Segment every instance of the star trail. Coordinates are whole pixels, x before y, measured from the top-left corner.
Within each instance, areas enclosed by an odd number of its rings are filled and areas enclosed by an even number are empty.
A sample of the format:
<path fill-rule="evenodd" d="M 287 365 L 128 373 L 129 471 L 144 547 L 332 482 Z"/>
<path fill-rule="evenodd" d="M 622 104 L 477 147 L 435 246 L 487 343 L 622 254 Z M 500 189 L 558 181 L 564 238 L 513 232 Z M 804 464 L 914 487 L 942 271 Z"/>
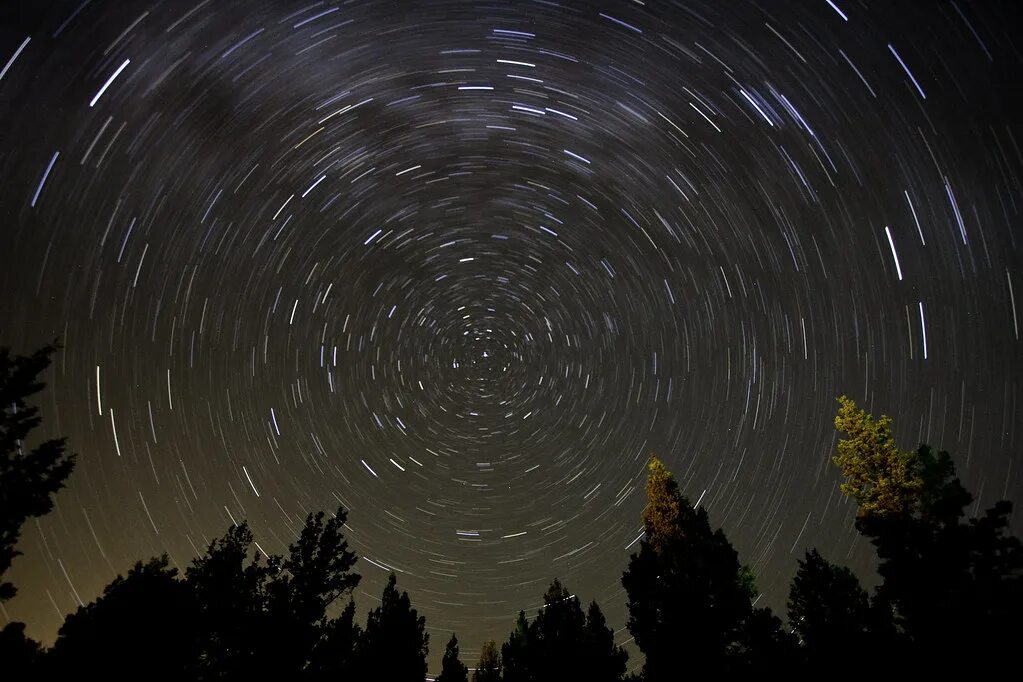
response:
<path fill-rule="evenodd" d="M 978 504 L 1021 499 L 1021 213 L 1023 201 L 1019 12 L 1012 2 L 699 2 L 114 2 L 9 3 L 0 12 L 0 208 L 0 343 L 24 351 L 58 337 L 63 341 L 40 401 L 47 434 L 67 436 L 79 462 L 53 513 L 28 526 L 11 577 L 21 590 L 3 614 L 49 642 L 64 617 L 137 559 L 166 552 L 182 568 L 229 524 L 248 519 L 263 554 L 284 552 L 308 511 L 348 507 L 347 537 L 360 557 L 359 609 L 368 610 L 391 570 L 429 623 L 433 669 L 453 629 L 470 659 L 484 639 L 504 639 L 520 609 L 535 610 L 552 577 L 603 606 L 620 642 L 628 641 L 620 576 L 640 536 L 646 459 L 656 451 L 754 569 L 765 603 L 782 606 L 797 557 L 810 545 L 868 575 L 871 555 L 852 528 L 854 508 L 839 494 L 833 465 L 835 396 L 846 392 L 872 411 L 890 413 L 906 448 L 923 441 L 951 451 Z"/>

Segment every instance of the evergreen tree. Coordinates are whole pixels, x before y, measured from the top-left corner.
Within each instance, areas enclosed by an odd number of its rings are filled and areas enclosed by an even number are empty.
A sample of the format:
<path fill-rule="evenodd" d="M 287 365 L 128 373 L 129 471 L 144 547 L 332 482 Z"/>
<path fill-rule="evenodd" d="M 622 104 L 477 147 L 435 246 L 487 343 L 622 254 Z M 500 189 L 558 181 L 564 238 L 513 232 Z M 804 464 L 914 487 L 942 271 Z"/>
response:
<path fill-rule="evenodd" d="M 186 571 L 186 582 L 195 599 L 199 614 L 195 624 L 201 644 L 198 677 L 204 680 L 238 679 L 244 676 L 259 676 L 279 669 L 273 648 L 274 633 L 267 611 L 267 597 L 272 579 L 280 572 L 280 557 L 272 557 L 266 562 L 250 550 L 254 538 L 246 523 L 229 528 L 225 536 L 212 542 L 204 556 L 195 559 Z"/>
<path fill-rule="evenodd" d="M 533 663 L 531 659 L 530 636 L 529 626 L 524 611 L 519 611 L 514 630 L 510 633 L 508 641 L 501 646 L 501 659 L 503 666 L 504 682 L 530 682 L 532 678 Z"/>
<path fill-rule="evenodd" d="M 842 434 L 835 459 L 846 479 L 842 490 L 858 502 L 857 529 L 872 541 L 878 553 L 881 582 L 875 598 L 878 607 L 890 609 L 904 641 L 902 659 L 917 671 L 949 673 L 948 652 L 961 648 L 975 654 L 973 666 L 1008 664 L 1012 646 L 1023 634 L 1018 615 L 1023 608 L 1023 545 L 1007 532 L 1011 503 L 998 502 L 981 517 L 964 522 L 965 508 L 973 499 L 958 479 L 951 456 L 944 452 L 935 455 L 926 444 L 914 452 L 899 451 L 891 435 L 891 417 L 877 419 L 857 408 L 851 400 L 842 396 L 835 426 Z"/>
<path fill-rule="evenodd" d="M 411 605 L 407 592 L 397 593 L 396 578 L 392 572 L 383 592 L 381 605 L 369 612 L 366 626 L 359 648 L 360 664 L 364 677 L 391 680 L 395 682 L 420 682 L 424 679 L 427 668 L 426 659 L 428 652 L 428 635 L 425 631 L 425 618 L 418 615 Z"/>
<path fill-rule="evenodd" d="M 302 669 L 327 628 L 328 622 L 327 610 L 339 597 L 350 595 L 360 580 L 360 576 L 351 572 L 358 558 L 349 548 L 341 530 L 347 518 L 344 508 L 339 508 L 333 517 L 324 522 L 324 513 L 309 514 L 297 542 L 289 546 L 289 554 L 282 562 L 280 571 L 268 585 L 268 614 L 275 634 L 275 665 L 284 673 L 293 675 Z M 344 620 L 332 623 L 334 637 L 341 634 L 336 629 L 344 625 Z"/>
<path fill-rule="evenodd" d="M 539 682 L 570 679 L 577 675 L 583 653 L 585 618 L 578 598 L 570 593 L 556 578 L 544 594 L 544 605 L 530 624 L 529 646 L 531 650 L 531 658 L 534 663 L 533 678 Z"/>
<path fill-rule="evenodd" d="M 169 568 L 167 556 L 144 563 L 139 562 L 123 577 L 119 575 L 105 589 L 98 599 L 67 616 L 54 645 L 46 657 L 46 677 L 54 679 L 102 679 L 123 680 L 139 678 L 173 681 L 194 678 L 199 654 L 199 644 L 195 627 L 198 615 L 192 596 L 184 583 L 177 579 L 177 569 Z"/>
<path fill-rule="evenodd" d="M 905 514 L 911 512 L 920 493 L 921 485 L 914 463 L 913 454 L 898 449 L 891 431 L 892 419 L 886 415 L 877 420 L 857 407 L 851 399 L 843 395 L 838 399 L 840 406 L 835 421 L 835 428 L 849 436 L 840 440 L 833 461 L 841 470 L 845 480 L 840 486 L 842 492 L 856 500 L 861 516 L 873 515 L 878 516 Z"/>
<path fill-rule="evenodd" d="M 492 640 L 484 643 L 481 649 L 480 657 L 473 674 L 472 678 L 473 682 L 500 682 L 501 678 L 501 660 L 496 643 Z"/>
<path fill-rule="evenodd" d="M 50 364 L 50 359 L 57 346 L 48 345 L 28 356 L 11 355 L 9 348 L 0 348 L 0 605 L 16 595 L 16 587 L 3 579 L 14 559 L 21 554 L 16 548 L 23 524 L 29 519 L 43 516 L 53 508 L 52 495 L 61 489 L 74 467 L 75 455 L 65 455 L 65 439 L 45 440 L 28 450 L 24 441 L 40 423 L 39 410 L 26 401 L 44 387 L 40 377 Z M 24 623 L 11 622 L 0 633 L 0 661 L 13 678 L 26 677 L 39 658 L 40 652 L 38 644 L 26 636 Z"/>
<path fill-rule="evenodd" d="M 873 618 L 868 595 L 852 572 L 847 568 L 831 564 L 814 549 L 807 552 L 803 560 L 798 561 L 798 570 L 792 582 L 788 600 L 788 620 L 793 630 L 801 641 L 805 657 L 813 670 L 822 671 L 851 650 L 864 650 L 869 648 Z"/>
<path fill-rule="evenodd" d="M 606 625 L 606 620 L 596 601 L 592 601 L 588 609 L 584 631 L 582 649 L 579 661 L 580 678 L 597 682 L 618 682 L 624 677 L 628 657 L 627 652 L 614 644 L 614 631 Z"/>
<path fill-rule="evenodd" d="M 334 682 L 338 680 L 357 679 L 359 672 L 358 667 L 357 650 L 362 634 L 362 630 L 355 621 L 355 602 L 350 599 L 338 617 L 328 620 L 322 630 L 322 635 L 314 647 L 305 677 L 312 682 Z"/>
<path fill-rule="evenodd" d="M 544 594 L 544 605 L 531 623 L 527 623 L 524 612 L 520 612 L 515 629 L 502 647 L 505 682 L 543 682 L 570 679 L 585 679 L 594 682 L 619 682 L 624 674 L 627 654 L 613 643 L 613 631 L 607 628 L 604 616 L 596 602 L 590 604 L 587 615 L 582 612 L 579 599 L 555 579 Z"/>
<path fill-rule="evenodd" d="M 436 682 L 468 682 L 468 667 L 459 660 L 459 648 L 457 638 L 453 632 L 451 638 L 447 644 L 445 650 L 442 660 L 442 669 L 440 675 L 436 678 Z"/>
<path fill-rule="evenodd" d="M 750 574 L 739 566 L 737 554 L 721 529 L 712 532 L 705 509 L 695 509 L 680 491 L 674 478 L 659 459 L 651 457 L 646 487 L 648 503 L 643 515 L 645 533 L 638 553 L 633 555 L 621 581 L 628 595 L 629 629 L 646 658 L 643 676 L 650 682 L 677 677 L 680 656 L 685 662 L 685 669 L 692 674 L 722 674 L 747 669 L 751 661 L 773 659 L 774 655 L 752 650 L 754 646 L 781 638 L 762 630 L 775 621 L 753 611 Z"/>
<path fill-rule="evenodd" d="M 57 345 L 48 345 L 27 356 L 12 356 L 8 348 L 0 348 L 0 604 L 16 595 L 15 585 L 1 580 L 15 558 L 21 554 L 16 549 L 22 526 L 28 519 L 43 516 L 53 508 L 52 495 L 62 488 L 74 465 L 75 455 L 65 455 L 65 439 L 44 440 L 31 449 L 26 449 L 25 439 L 41 422 L 38 408 L 25 402 L 45 386 L 39 378 L 49 365 L 51 356 L 57 349 Z"/>

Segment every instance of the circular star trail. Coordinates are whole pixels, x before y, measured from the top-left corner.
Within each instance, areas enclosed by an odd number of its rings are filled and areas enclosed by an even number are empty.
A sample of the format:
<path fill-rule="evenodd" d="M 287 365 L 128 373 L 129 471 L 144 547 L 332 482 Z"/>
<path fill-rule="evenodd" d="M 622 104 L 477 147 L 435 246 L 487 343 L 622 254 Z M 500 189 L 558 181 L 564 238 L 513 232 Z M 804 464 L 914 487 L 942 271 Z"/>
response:
<path fill-rule="evenodd" d="M 755 569 L 766 603 L 781 606 L 797 557 L 810 545 L 866 574 L 871 553 L 859 544 L 832 465 L 834 397 L 845 392 L 873 411 L 893 413 L 904 448 L 923 440 L 951 451 L 980 502 L 1020 498 L 1022 129 L 1015 91 L 1021 66 L 1018 17 L 1010 3 L 736 3 L 209 2 L 12 4 L 3 10 L 0 62 L 0 207 L 0 341 L 22 351 L 59 336 L 63 343 L 43 393 L 44 431 L 67 436 L 79 463 L 54 512 L 28 527 L 13 577 L 22 590 L 6 614 L 49 640 L 65 613 L 90 600 L 136 558 L 167 552 L 181 568 L 232 522 L 248 519 L 263 552 L 282 553 L 309 510 L 349 508 L 348 538 L 360 556 L 359 611 L 369 609 L 388 571 L 395 571 L 434 633 L 433 661 L 447 632 L 457 630 L 470 655 L 480 640 L 505 637 L 519 609 L 534 610 L 549 580 L 558 576 L 585 600 L 598 599 L 618 629 L 625 623 L 620 574 L 639 535 L 646 457 L 657 451 Z"/>

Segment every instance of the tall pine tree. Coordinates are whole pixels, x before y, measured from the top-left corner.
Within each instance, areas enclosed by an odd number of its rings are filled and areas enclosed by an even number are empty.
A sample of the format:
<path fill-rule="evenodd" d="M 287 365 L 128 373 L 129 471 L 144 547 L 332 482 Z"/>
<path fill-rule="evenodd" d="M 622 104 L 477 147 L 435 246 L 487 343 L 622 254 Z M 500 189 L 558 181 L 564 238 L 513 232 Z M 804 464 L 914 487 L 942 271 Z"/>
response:
<path fill-rule="evenodd" d="M 492 640 L 484 642 L 481 648 L 481 653 L 472 677 L 473 682 L 500 682 L 501 678 L 501 658 L 496 643 Z"/>
<path fill-rule="evenodd" d="M 647 682 L 676 679 L 683 664 L 686 672 L 696 675 L 730 674 L 749 670 L 751 665 L 775 660 L 778 656 L 759 647 L 785 646 L 776 618 L 766 611 L 754 609 L 751 602 L 753 596 L 751 576 L 740 566 L 737 554 L 721 529 L 712 532 L 705 509 L 695 509 L 681 492 L 673 476 L 658 458 L 650 457 L 646 487 L 648 504 L 643 513 L 644 533 L 639 552 L 633 555 L 621 581 L 628 595 L 629 629 L 645 656 L 644 675 Z"/>
<path fill-rule="evenodd" d="M 23 524 L 29 519 L 43 516 L 53 508 L 52 495 L 63 487 L 74 466 L 75 456 L 65 454 L 65 439 L 49 439 L 30 447 L 25 441 L 40 423 L 39 410 L 27 400 L 43 388 L 41 376 L 50 364 L 50 358 L 58 347 L 54 344 L 46 346 L 27 356 L 12 355 L 9 349 L 0 347 L 0 605 L 16 595 L 15 585 L 2 579 L 19 553 L 16 548 Z M 0 660 L 12 678 L 27 677 L 41 655 L 38 644 L 26 636 L 24 623 L 11 622 L 0 633 Z"/>
<path fill-rule="evenodd" d="M 979 518 L 966 520 L 966 507 L 973 499 L 958 479 L 952 457 L 944 451 L 936 455 L 924 444 L 915 451 L 902 451 L 894 441 L 891 417 L 874 418 L 843 395 L 835 421 L 836 428 L 842 433 L 834 460 L 846 478 L 841 490 L 858 502 L 857 529 L 871 540 L 877 551 L 881 581 L 875 599 L 878 606 L 893 611 L 897 628 L 904 639 L 903 660 L 920 672 L 947 673 L 952 669 L 948 653 L 960 649 L 972 651 L 974 667 L 1008 664 L 1016 643 L 1023 635 L 1019 615 L 1023 608 L 1023 545 L 1007 531 L 1012 506 L 1008 501 L 998 502 Z"/>
<path fill-rule="evenodd" d="M 16 594 L 15 585 L 1 580 L 15 558 L 21 554 L 16 549 L 22 525 L 29 519 L 46 515 L 53 507 L 52 495 L 62 488 L 74 466 L 75 456 L 65 454 L 65 439 L 47 439 L 29 448 L 25 441 L 41 421 L 38 408 L 29 404 L 28 399 L 44 387 L 40 377 L 50 364 L 51 356 L 57 349 L 57 345 L 48 345 L 27 356 L 12 355 L 8 348 L 0 348 L 0 604 Z"/>
<path fill-rule="evenodd" d="M 600 682 L 617 682 L 623 679 L 627 663 L 628 655 L 626 651 L 614 643 L 614 631 L 607 626 L 605 617 L 596 601 L 591 601 L 587 611 L 579 662 L 580 678 Z"/>
<path fill-rule="evenodd" d="M 436 682 L 468 682 L 468 667 L 459 660 L 459 647 L 456 635 L 453 632 L 451 638 L 447 644 L 445 650 L 442 660 L 442 667 L 441 672 L 436 679 Z"/>
<path fill-rule="evenodd" d="M 501 647 L 501 657 L 505 682 L 528 682 L 532 681 L 533 662 L 531 656 L 529 624 L 524 611 L 520 611 L 516 620 L 515 626 L 508 639 Z"/>
<path fill-rule="evenodd" d="M 396 576 L 391 573 L 383 592 L 380 606 L 370 611 L 359 649 L 360 666 L 364 677 L 391 680 L 395 682 L 422 682 L 427 671 L 428 635 L 425 631 L 425 618 L 418 615 L 416 610 L 412 608 L 408 594 L 404 591 L 399 594 L 396 585 Z"/>
<path fill-rule="evenodd" d="M 871 648 L 871 640 L 879 634 L 874 626 L 880 619 L 875 619 L 867 593 L 861 586 L 856 576 L 847 568 L 831 564 L 814 549 L 807 552 L 804 559 L 798 561 L 798 569 L 792 582 L 788 600 L 788 619 L 791 627 L 800 640 L 805 659 L 814 672 L 823 672 L 850 651 L 861 651 Z"/>

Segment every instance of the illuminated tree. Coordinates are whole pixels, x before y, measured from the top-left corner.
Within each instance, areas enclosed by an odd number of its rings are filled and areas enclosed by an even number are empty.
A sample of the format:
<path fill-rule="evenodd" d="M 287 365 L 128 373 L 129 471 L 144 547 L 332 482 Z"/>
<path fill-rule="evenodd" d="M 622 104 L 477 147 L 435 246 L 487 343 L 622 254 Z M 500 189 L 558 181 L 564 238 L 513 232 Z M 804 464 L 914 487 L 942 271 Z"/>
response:
<path fill-rule="evenodd" d="M 947 452 L 933 453 L 930 447 L 922 444 L 915 452 L 901 451 L 892 438 L 890 417 L 873 418 L 842 396 L 835 425 L 847 437 L 840 439 L 835 460 L 846 479 L 841 490 L 858 502 L 857 528 L 876 547 L 882 581 L 875 596 L 876 604 L 894 615 L 894 624 L 902 640 L 902 657 L 918 668 L 938 672 L 948 672 L 948 652 L 959 648 L 970 651 L 986 664 L 1009 658 L 1014 643 L 1023 633 L 1018 619 L 1023 607 L 1023 545 L 1007 532 L 1012 503 L 999 501 L 979 518 L 963 520 L 972 498 L 957 477 L 953 460 Z"/>
<path fill-rule="evenodd" d="M 633 555 L 621 581 L 628 595 L 629 629 L 645 656 L 644 677 L 649 682 L 677 678 L 681 660 L 688 674 L 732 674 L 780 657 L 758 647 L 782 645 L 785 639 L 769 612 L 754 609 L 751 602 L 754 592 L 750 573 L 740 566 L 737 554 L 721 529 L 712 532 L 706 510 L 694 508 L 680 490 L 673 476 L 658 458 L 651 457 L 646 486 L 648 504 L 643 514 L 644 533 L 639 552 Z"/>
<path fill-rule="evenodd" d="M 911 513 L 917 505 L 922 485 L 917 469 L 915 454 L 898 449 L 891 431 L 892 418 L 884 415 L 877 419 L 856 406 L 852 399 L 842 396 L 838 400 L 840 407 L 835 419 L 835 428 L 847 436 L 839 440 L 834 462 L 840 468 L 845 481 L 840 485 L 842 492 L 857 501 L 860 516 L 875 515 L 879 516 Z"/>
<path fill-rule="evenodd" d="M 194 626 L 199 618 L 192 595 L 185 583 L 177 578 L 177 570 L 168 566 L 168 558 L 164 556 L 145 563 L 139 562 L 124 576 L 117 576 L 96 600 L 67 616 L 54 645 L 46 657 L 46 677 L 54 679 L 147 679 L 169 681 L 195 678 L 199 649 L 199 636 Z"/>
<path fill-rule="evenodd" d="M 492 640 L 484 643 L 481 649 L 480 657 L 478 661 L 472 677 L 473 682 L 499 682 L 501 679 L 501 660 L 496 643 Z"/>

